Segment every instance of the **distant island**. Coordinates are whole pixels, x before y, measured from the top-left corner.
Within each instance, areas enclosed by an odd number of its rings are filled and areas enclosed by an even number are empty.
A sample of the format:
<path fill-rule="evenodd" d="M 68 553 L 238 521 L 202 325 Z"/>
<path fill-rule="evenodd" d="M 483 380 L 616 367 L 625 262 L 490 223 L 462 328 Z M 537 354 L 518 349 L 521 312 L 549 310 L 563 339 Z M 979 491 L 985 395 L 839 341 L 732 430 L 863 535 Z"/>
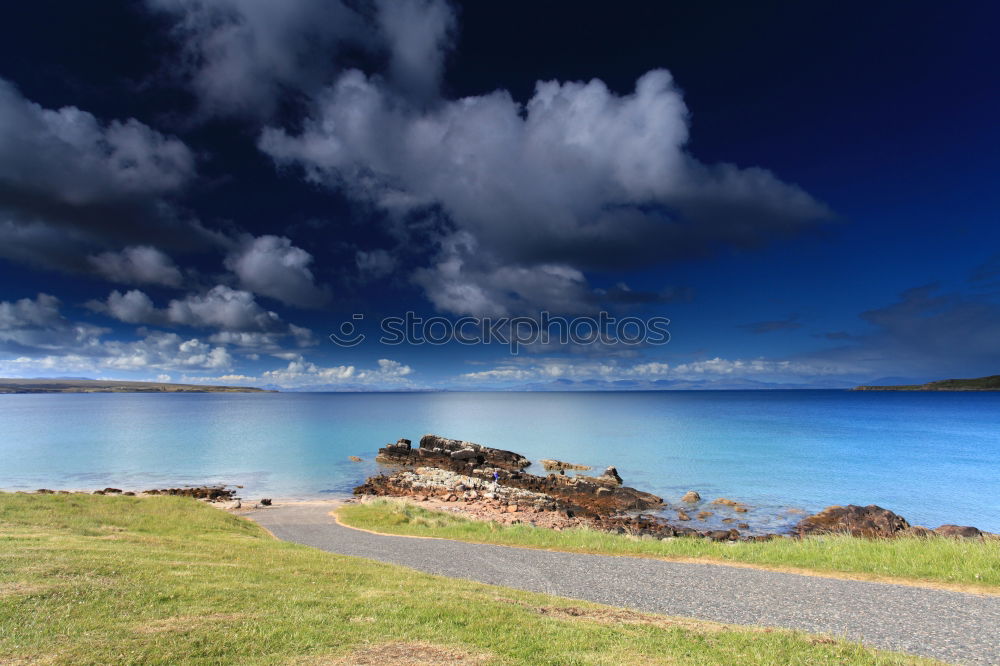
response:
<path fill-rule="evenodd" d="M 1000 391 L 1000 374 L 972 379 L 951 379 L 935 381 L 924 384 L 916 385 L 874 386 L 858 386 L 853 390 L 882 391 Z"/>
<path fill-rule="evenodd" d="M 49 393 L 244 393 L 275 392 L 253 387 L 178 384 L 170 383 L 133 381 L 74 379 L 32 379 L 0 378 L 0 394 Z"/>

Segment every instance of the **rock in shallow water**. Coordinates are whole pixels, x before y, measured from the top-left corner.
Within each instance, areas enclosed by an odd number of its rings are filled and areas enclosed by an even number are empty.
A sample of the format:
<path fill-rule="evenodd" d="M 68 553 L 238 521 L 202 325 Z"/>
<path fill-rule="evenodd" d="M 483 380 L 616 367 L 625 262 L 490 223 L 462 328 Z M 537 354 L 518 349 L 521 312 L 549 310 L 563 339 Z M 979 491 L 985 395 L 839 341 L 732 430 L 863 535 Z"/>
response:
<path fill-rule="evenodd" d="M 583 471 L 590 470 L 591 466 L 577 464 L 551 459 L 543 459 L 538 462 L 543 466 L 543 468 L 547 471 L 579 470 Z"/>
<path fill-rule="evenodd" d="M 418 449 L 413 449 L 410 440 L 401 439 L 380 449 L 376 461 L 389 464 L 437 464 L 443 467 L 452 468 L 454 463 L 465 465 L 470 469 L 485 466 L 494 467 L 509 471 L 518 471 L 530 465 L 530 460 L 514 452 L 487 447 L 471 442 L 446 438 L 431 434 L 422 437 Z"/>

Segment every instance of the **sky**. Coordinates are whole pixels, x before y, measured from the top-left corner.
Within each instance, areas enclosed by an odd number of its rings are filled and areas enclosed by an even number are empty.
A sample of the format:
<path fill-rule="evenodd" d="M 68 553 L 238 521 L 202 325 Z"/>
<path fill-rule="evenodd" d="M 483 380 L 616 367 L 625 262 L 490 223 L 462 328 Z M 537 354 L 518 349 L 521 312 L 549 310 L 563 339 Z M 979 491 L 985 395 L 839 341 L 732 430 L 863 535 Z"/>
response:
<path fill-rule="evenodd" d="M 1000 373 L 1000 48 L 993 34 L 1000 12 L 993 3 L 457 2 L 438 0 L 154 0 L 91 3 L 39 1 L 6 7 L 0 29 L 0 376 L 113 378 L 331 391 L 837 388 L 866 383 L 905 383 Z M 603 334 L 532 340 L 533 323 L 554 320 Z M 385 318 L 407 318 L 413 323 L 408 340 L 386 335 Z"/>

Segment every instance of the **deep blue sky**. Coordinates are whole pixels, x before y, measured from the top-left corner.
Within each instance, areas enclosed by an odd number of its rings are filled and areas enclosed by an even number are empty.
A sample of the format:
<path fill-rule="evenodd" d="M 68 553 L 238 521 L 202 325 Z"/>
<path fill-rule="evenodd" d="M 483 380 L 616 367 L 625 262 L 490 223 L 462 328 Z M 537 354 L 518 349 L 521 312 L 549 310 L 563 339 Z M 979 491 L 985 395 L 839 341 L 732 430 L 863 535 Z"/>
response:
<path fill-rule="evenodd" d="M 993 34 L 1000 12 L 990 3 L 586 3 L 292 0 L 272 5 L 234 0 L 151 0 L 126 3 L 33 2 L 6 8 L 0 34 L 0 375 L 144 378 L 344 390 L 454 388 L 693 388 L 849 386 L 870 381 L 914 381 L 1000 373 L 1000 238 L 996 176 L 1000 171 L 1000 51 Z M 669 345 L 572 345 L 529 348 L 514 358 L 503 345 L 381 345 L 373 328 L 379 319 L 411 310 L 425 317 L 624 314 L 671 319 Z M 352 313 L 363 313 L 367 342 L 346 350 L 326 339 Z"/>

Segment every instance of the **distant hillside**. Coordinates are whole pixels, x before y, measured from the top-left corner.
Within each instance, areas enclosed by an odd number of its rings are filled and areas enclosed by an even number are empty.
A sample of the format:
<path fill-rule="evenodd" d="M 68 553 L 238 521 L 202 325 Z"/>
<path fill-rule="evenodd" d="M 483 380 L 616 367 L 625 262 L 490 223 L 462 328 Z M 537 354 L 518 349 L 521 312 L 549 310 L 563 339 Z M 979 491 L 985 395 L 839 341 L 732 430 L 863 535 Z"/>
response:
<path fill-rule="evenodd" d="M 273 392 L 251 387 L 216 386 L 129 381 L 72 379 L 13 379 L 0 378 L 0 394 L 23 393 L 133 393 L 201 393 L 236 392 L 240 393 L 253 392 Z"/>
<path fill-rule="evenodd" d="M 1000 374 L 972 379 L 953 379 L 941 380 L 919 385 L 872 386 L 858 386 L 855 390 L 907 391 L 1000 391 Z"/>

